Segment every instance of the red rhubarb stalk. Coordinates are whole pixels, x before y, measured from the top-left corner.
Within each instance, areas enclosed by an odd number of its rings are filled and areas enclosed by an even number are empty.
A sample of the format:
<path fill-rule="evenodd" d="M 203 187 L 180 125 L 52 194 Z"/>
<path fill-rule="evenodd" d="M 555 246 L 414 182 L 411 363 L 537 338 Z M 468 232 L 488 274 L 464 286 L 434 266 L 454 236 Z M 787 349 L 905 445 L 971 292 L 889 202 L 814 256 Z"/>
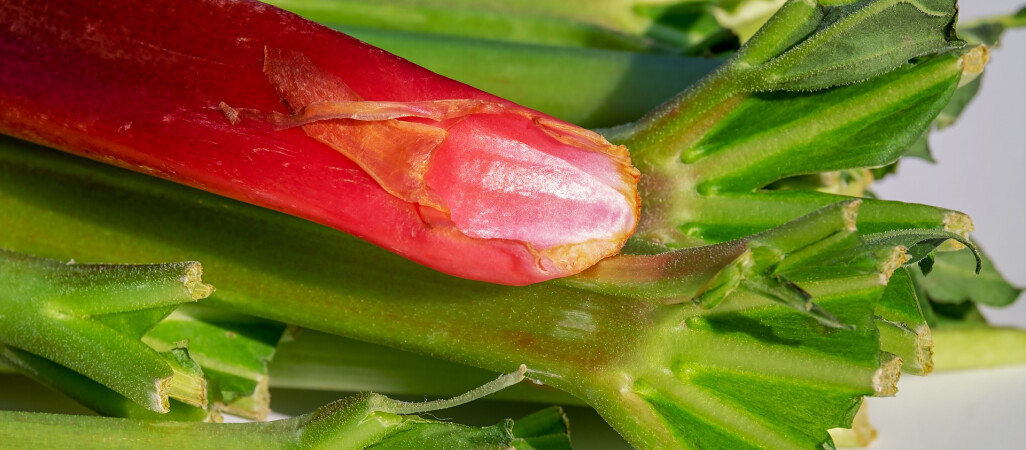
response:
<path fill-rule="evenodd" d="M 638 176 L 624 148 L 607 143 L 601 136 L 433 73 L 393 55 L 286 12 L 252 1 L 187 0 L 160 2 L 133 0 L 88 1 L 14 0 L 0 3 L 0 132 L 311 220 L 355 235 L 437 270 L 461 277 L 506 284 L 527 284 L 576 273 L 617 252 L 636 225 L 640 207 L 636 186 Z"/>

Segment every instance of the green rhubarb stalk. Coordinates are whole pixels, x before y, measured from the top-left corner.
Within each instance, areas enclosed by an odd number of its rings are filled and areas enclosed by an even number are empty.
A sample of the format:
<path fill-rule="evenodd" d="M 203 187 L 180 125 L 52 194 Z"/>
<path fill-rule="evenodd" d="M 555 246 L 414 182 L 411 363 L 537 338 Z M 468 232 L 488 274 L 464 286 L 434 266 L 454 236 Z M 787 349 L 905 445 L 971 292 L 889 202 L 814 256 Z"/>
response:
<path fill-rule="evenodd" d="M 194 262 L 148 265 L 79 264 L 37 258 L 4 250 L 0 252 L 0 282 L 4 287 L 4 295 L 0 302 L 0 347 L 8 360 L 16 367 L 30 369 L 16 355 L 24 352 L 66 367 L 87 377 L 151 411 L 168 412 L 170 397 L 202 407 L 206 402 L 202 374 L 184 353 L 171 349 L 161 354 L 141 342 L 140 335 L 179 304 L 205 298 L 213 289 L 200 281 L 201 266 Z"/>
<path fill-rule="evenodd" d="M 939 371 L 976 369 L 1026 363 L 1026 331 L 1020 328 L 969 324 L 946 324 L 933 328 L 933 337 L 936 347 L 934 354 L 935 369 Z"/>
<path fill-rule="evenodd" d="M 951 1 L 907 2 L 899 0 L 877 0 L 838 6 L 823 6 L 807 1 L 789 1 L 740 51 L 711 75 L 635 123 L 605 131 L 606 137 L 631 149 L 633 161 L 644 174 L 639 189 L 647 201 L 636 238 L 669 245 L 684 246 L 720 242 L 769 228 L 843 198 L 839 195 L 803 190 L 765 190 L 768 185 L 794 176 L 885 165 L 894 161 L 921 135 L 950 99 L 965 72 L 978 71 L 979 50 L 968 49 L 951 32 L 956 12 Z M 860 216 L 860 231 L 871 232 L 897 228 L 928 228 L 967 233 L 971 223 L 961 214 L 936 208 L 867 200 Z"/>
<path fill-rule="evenodd" d="M 494 372 L 383 346 L 355 340 L 312 330 L 302 330 L 295 335 L 282 340 L 268 368 L 270 385 L 275 388 L 350 392 L 371 391 L 400 395 L 452 396 L 467 390 L 494 376 Z M 521 383 L 490 395 L 489 399 L 569 405 L 581 405 L 582 401 L 561 391 L 532 383 Z"/>
<path fill-rule="evenodd" d="M 533 0 L 513 2 L 486 0 L 441 1 L 437 0 L 403 0 L 384 2 L 361 0 L 270 0 L 269 3 L 301 15 L 311 20 L 334 25 L 356 26 L 557 46 L 587 47 L 636 51 L 659 51 L 698 54 L 734 37 L 718 24 L 713 14 L 713 1 L 645 0 L 626 0 L 595 2 L 578 0 L 555 2 Z"/>
<path fill-rule="evenodd" d="M 688 248 L 651 264 L 638 264 L 637 294 L 620 294 L 601 278 L 514 288 L 447 277 L 322 226 L 9 139 L 0 148 L 0 220 L 5 229 L 0 245 L 42 255 L 69 254 L 80 260 L 113 259 L 131 261 L 188 254 L 205 261 L 206 278 L 220 287 L 208 302 L 228 309 L 446 359 L 494 371 L 507 371 L 526 363 L 530 379 L 571 393 L 593 406 L 634 445 L 651 448 L 713 442 L 725 445 L 760 442 L 783 446 L 809 446 L 827 442 L 826 429 L 848 426 L 862 395 L 893 394 L 899 360 L 881 352 L 872 316 L 893 262 L 873 245 L 858 259 L 859 240 L 831 238 L 853 234 L 855 205 L 841 205 L 776 231 L 718 247 L 720 252 Z M 807 294 L 838 323 L 855 329 L 832 328 L 792 306 L 809 305 Z M 694 290 L 651 291 L 652 277 L 661 272 Z M 704 293 L 723 297 L 713 309 L 690 301 L 712 278 L 725 283 L 709 285 Z M 746 259 L 761 270 L 717 278 L 718 270 Z M 823 255 L 808 254 L 819 247 Z"/>
<path fill-rule="evenodd" d="M 157 324 L 142 337 L 142 341 L 153 348 L 162 351 L 181 345 L 181 340 L 186 339 L 191 360 L 202 367 L 202 372 L 209 385 L 210 407 L 216 411 L 257 420 L 265 419 L 269 411 L 270 396 L 268 389 L 267 365 L 274 356 L 277 344 L 285 328 L 283 324 L 197 306 L 186 305 L 177 309 Z"/>
<path fill-rule="evenodd" d="M 461 404 L 520 381 L 524 372 L 519 371 L 499 378 L 464 395 L 450 399 L 417 403 L 400 402 L 374 393 L 359 394 L 327 405 L 312 413 L 280 421 L 231 424 L 156 422 L 146 420 L 15 412 L 0 412 L 0 431 L 6 446 L 30 448 L 64 448 L 70 444 L 78 448 L 136 448 L 149 446 L 195 448 L 337 448 L 341 449 L 384 448 L 440 448 L 467 449 L 546 448 L 551 449 L 570 448 L 565 419 L 559 411 L 550 409 L 527 417 L 516 425 L 508 420 L 491 427 L 477 428 L 422 418 L 414 415 Z"/>
<path fill-rule="evenodd" d="M 902 367 L 903 372 L 919 375 L 929 374 L 934 369 L 934 342 L 931 330 L 924 317 L 914 285 L 906 269 L 902 268 L 895 272 L 877 308 L 876 321 L 881 338 L 881 347 L 885 350 L 901 357 L 904 363 Z"/>
<path fill-rule="evenodd" d="M 221 411 L 260 420 L 270 411 L 266 365 L 285 326 L 238 315 L 213 314 L 203 309 L 178 309 L 181 302 L 191 302 L 210 293 L 211 288 L 199 281 L 200 268 L 197 263 L 140 266 L 64 264 L 6 252 L 2 253 L 10 296 L 3 307 L 4 315 L 17 322 L 0 335 L 0 358 L 21 372 L 104 415 L 150 419 L 219 421 Z M 71 346 L 53 346 L 50 339 L 73 341 Z M 41 334 L 46 339 L 40 344 L 34 339 Z"/>
<path fill-rule="evenodd" d="M 167 412 L 156 412 L 137 403 L 82 374 L 46 359 L 21 350 L 7 347 L 0 350 L 1 359 L 8 364 L 10 368 L 53 390 L 61 392 L 100 415 L 151 420 L 180 421 L 201 421 L 220 422 L 220 415 L 205 408 L 199 407 L 170 398 Z M 128 366 L 119 369 L 130 373 L 135 367 Z M 201 375 L 191 380 L 203 380 Z"/>
<path fill-rule="evenodd" d="M 670 97 L 686 88 L 721 64 L 721 60 L 662 54 L 651 54 L 588 48 L 559 47 L 362 28 L 335 26 L 339 30 L 436 72 L 523 105 L 585 127 L 607 127 L 635 120 Z"/>

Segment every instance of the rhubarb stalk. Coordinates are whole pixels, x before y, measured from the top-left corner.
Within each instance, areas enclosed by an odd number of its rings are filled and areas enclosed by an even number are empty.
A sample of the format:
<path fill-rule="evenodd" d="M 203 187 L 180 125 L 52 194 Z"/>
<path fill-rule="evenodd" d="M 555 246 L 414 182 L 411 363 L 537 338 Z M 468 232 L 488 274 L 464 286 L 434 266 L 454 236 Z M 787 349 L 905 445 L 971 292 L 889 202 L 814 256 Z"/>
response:
<path fill-rule="evenodd" d="M 640 205 L 636 192 L 637 175 L 623 147 L 611 145 L 598 135 L 426 71 L 399 58 L 281 10 L 254 2 L 223 3 L 203 0 L 162 4 L 124 0 L 97 6 L 88 2 L 12 2 L 0 7 L 0 20 L 11 25 L 0 32 L 0 46 L 10 57 L 0 72 L 0 131 L 82 155 L 295 215 L 354 234 L 423 264 L 457 276 L 505 284 L 527 284 L 576 273 L 617 252 L 636 225 Z M 183 27 L 172 18 L 188 15 L 191 26 Z"/>
<path fill-rule="evenodd" d="M 645 447 L 772 445 L 780 448 L 827 444 L 827 428 L 849 426 L 862 395 L 893 395 L 902 345 L 881 346 L 876 317 L 889 278 L 903 263 L 922 261 L 939 243 L 966 230 L 964 216 L 934 208 L 865 201 L 867 214 L 859 214 L 859 201 L 838 202 L 798 220 L 788 221 L 842 197 L 802 192 L 761 192 L 768 184 L 791 176 L 889 162 L 926 128 L 960 80 L 967 55 L 948 32 L 954 11 L 932 3 L 876 0 L 831 8 L 794 0 L 723 69 L 635 125 L 609 130 L 607 135 L 637 147 L 646 173 L 650 220 L 624 256 L 609 259 L 570 279 L 518 288 L 458 279 L 435 273 L 314 224 L 9 141 L 0 156 L 6 246 L 43 255 L 72 254 L 83 260 L 138 260 L 145 255 L 171 258 L 184 253 L 205 261 L 211 281 L 222 287 L 210 303 L 234 310 L 499 371 L 527 364 L 529 378 L 567 391 L 592 405 L 634 445 Z M 289 109 L 222 99 L 213 115 L 228 131 L 250 126 L 258 136 L 279 133 L 338 144 L 356 160 L 362 157 L 327 125 L 335 120 L 359 134 L 367 121 L 389 129 L 416 130 L 412 150 L 439 137 L 430 125 L 468 111 L 482 121 L 512 114 L 493 99 L 433 98 L 378 99 L 337 76 L 310 52 L 269 45 L 256 55 L 263 89 L 274 89 L 289 101 Z M 391 173 L 370 163 L 361 172 L 380 181 L 375 188 L 437 207 L 440 193 L 408 181 L 410 172 Z M 909 46 L 882 60 L 865 60 L 892 28 L 871 34 L 873 23 L 903 23 L 923 15 L 927 21 L 907 31 Z M 864 151 L 832 162 L 824 149 L 861 140 L 872 132 Z M 862 54 L 834 51 L 852 36 L 863 36 Z M 35 231 L 48 213 L 63 220 L 48 222 L 45 239 Z M 576 144 L 599 145 L 589 134 L 578 134 Z M 936 229 L 896 233 L 887 230 L 911 227 Z M 819 101 L 837 102 L 841 106 L 812 108 Z M 854 60 L 860 71 L 841 70 Z M 875 113 L 888 118 L 865 123 Z M 98 237 L 116 234 L 115 244 Z"/>
<path fill-rule="evenodd" d="M 170 409 L 169 397 L 198 406 L 206 406 L 205 383 L 200 370 L 176 344 L 159 353 L 138 340 L 140 336 L 179 304 L 206 297 L 213 289 L 200 281 L 201 268 L 196 262 L 158 265 L 83 265 L 36 258 L 7 251 L 0 251 L 1 278 L 4 294 L 0 301 L 0 358 L 45 382 L 48 376 L 40 373 L 32 361 L 53 361 L 46 364 L 64 366 L 136 403 L 149 411 L 165 414 Z"/>
<path fill-rule="evenodd" d="M 205 261 L 206 278 L 220 287 L 209 303 L 225 308 L 443 358 L 494 371 L 507 371 L 526 363 L 529 378 L 572 393 L 593 406 L 633 444 L 644 447 L 676 446 L 704 442 L 770 441 L 785 445 L 812 445 L 827 440 L 826 429 L 847 426 L 860 396 L 893 393 L 898 362 L 880 351 L 872 315 L 894 262 L 875 246 L 862 248 L 854 229 L 855 204 L 841 205 L 772 233 L 707 249 L 694 249 L 636 264 L 638 277 L 592 274 L 571 282 L 506 287 L 443 276 L 325 227 L 147 177 L 9 140 L 0 151 L 0 192 L 4 233 L 0 245 L 43 255 L 68 254 L 79 260 L 133 260 L 189 254 Z M 781 300 L 807 301 L 806 292 L 846 330 L 822 325 L 807 311 L 780 304 Z M 780 391 L 808 408 L 796 412 L 776 401 Z M 703 304 L 689 301 L 704 289 Z M 46 221 L 47 235 L 39 235 L 40 220 Z M 661 272 L 665 282 L 651 283 Z M 633 290 L 617 290 L 626 281 Z"/>
<path fill-rule="evenodd" d="M 555 407 L 531 415 L 514 424 L 510 419 L 491 427 L 478 428 L 418 417 L 414 414 L 455 406 L 491 393 L 522 380 L 523 372 L 519 371 L 501 377 L 466 394 L 450 399 L 417 403 L 402 402 L 374 393 L 358 394 L 327 405 L 309 414 L 272 422 L 223 424 L 164 422 L 129 419 L 14 412 L 0 412 L 0 431 L 6 446 L 32 448 L 64 448 L 73 441 L 75 448 L 95 448 L 99 449 L 179 446 L 187 448 L 320 448 L 359 449 L 368 448 L 426 448 L 491 449 L 528 448 L 569 449 L 566 418 Z"/>

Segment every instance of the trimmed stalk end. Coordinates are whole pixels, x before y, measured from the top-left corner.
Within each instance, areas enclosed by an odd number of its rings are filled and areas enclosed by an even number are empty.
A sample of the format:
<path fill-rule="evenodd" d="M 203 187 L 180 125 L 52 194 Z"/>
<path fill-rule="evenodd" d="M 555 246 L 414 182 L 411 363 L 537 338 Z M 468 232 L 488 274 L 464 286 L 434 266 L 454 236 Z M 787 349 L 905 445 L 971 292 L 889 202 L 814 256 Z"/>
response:
<path fill-rule="evenodd" d="M 933 372 L 934 366 L 933 358 L 934 354 L 934 343 L 931 329 L 927 325 L 922 325 L 916 329 L 916 337 L 915 341 L 916 349 L 916 366 L 921 368 L 922 373 L 919 375 L 927 375 Z"/>
<path fill-rule="evenodd" d="M 843 204 L 842 209 L 842 214 L 843 226 L 845 231 L 853 232 L 857 231 L 857 222 L 858 212 L 862 204 L 862 200 L 854 200 Z"/>
<path fill-rule="evenodd" d="M 881 258 L 880 262 L 878 263 L 877 268 L 881 273 L 881 283 L 886 285 L 888 281 L 896 270 L 902 267 L 911 260 L 911 255 L 909 255 L 907 247 L 903 246 L 895 246 L 888 250 L 885 257 Z"/>
<path fill-rule="evenodd" d="M 185 348 L 174 348 L 169 352 L 161 353 L 174 373 L 162 387 L 164 389 L 160 393 L 164 398 L 166 404 L 168 398 L 172 398 L 192 406 L 200 408 L 206 408 L 208 404 L 207 389 L 207 382 L 198 363 L 191 359 L 188 352 Z"/>
<path fill-rule="evenodd" d="M 989 47 L 985 45 L 978 45 L 970 50 L 959 58 L 959 64 L 963 73 L 958 87 L 963 86 L 975 80 L 983 72 L 986 65 L 989 60 Z"/>
<path fill-rule="evenodd" d="M 257 385 L 252 395 L 239 397 L 227 403 L 221 402 L 216 403 L 214 410 L 221 411 L 237 416 L 258 421 L 265 421 L 270 412 L 270 403 L 269 382 L 267 376 L 260 376 L 257 380 Z"/>
<path fill-rule="evenodd" d="M 858 411 L 852 423 L 851 428 L 837 428 L 829 430 L 832 439 L 837 448 L 862 448 L 867 447 L 875 441 L 878 435 L 877 431 L 871 424 L 868 417 L 867 405 L 864 401 Z"/>
<path fill-rule="evenodd" d="M 880 365 L 873 377 L 873 386 L 876 397 L 887 397 L 896 395 L 898 391 L 897 386 L 901 373 L 901 367 L 903 362 L 901 358 L 889 353 L 882 353 Z"/>
<path fill-rule="evenodd" d="M 951 232 L 960 235 L 964 238 L 968 239 L 969 234 L 974 230 L 974 225 L 972 220 L 968 215 L 958 212 L 950 211 L 944 214 L 943 222 L 945 231 Z M 949 240 L 938 247 L 938 251 L 957 251 L 965 248 L 965 245 L 955 240 Z"/>
<path fill-rule="evenodd" d="M 150 395 L 150 401 L 143 406 L 152 411 L 164 414 L 170 412 L 169 393 L 173 388 L 175 375 L 172 376 L 155 380 L 154 389 Z"/>
<path fill-rule="evenodd" d="M 199 300 L 207 297 L 212 294 L 215 290 L 213 286 L 202 282 L 201 278 L 202 274 L 202 265 L 198 262 L 189 262 L 183 274 L 181 279 L 187 291 L 194 300 Z"/>

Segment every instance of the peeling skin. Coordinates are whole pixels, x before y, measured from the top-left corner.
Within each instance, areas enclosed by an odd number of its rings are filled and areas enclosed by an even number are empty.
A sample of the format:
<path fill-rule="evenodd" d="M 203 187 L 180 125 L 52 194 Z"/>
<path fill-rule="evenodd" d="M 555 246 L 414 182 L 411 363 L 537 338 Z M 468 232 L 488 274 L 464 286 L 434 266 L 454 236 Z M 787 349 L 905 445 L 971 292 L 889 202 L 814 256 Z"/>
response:
<path fill-rule="evenodd" d="M 463 99 L 404 102 L 365 100 L 342 80 L 319 69 L 300 53 L 265 49 L 264 72 L 293 115 L 274 112 L 262 115 L 278 130 L 301 127 L 307 135 L 347 156 L 370 174 L 381 187 L 399 199 L 419 205 L 420 218 L 433 227 L 451 227 L 468 238 L 518 241 L 535 257 L 538 270 L 551 273 L 576 273 L 617 252 L 636 226 L 640 203 L 635 190 L 639 174 L 631 164 L 625 147 L 611 145 L 599 134 L 551 119 L 516 105 L 480 99 Z M 223 104 L 221 108 L 230 122 L 239 115 L 238 111 Z M 618 229 L 622 232 L 610 238 L 609 229 Z"/>
<path fill-rule="evenodd" d="M 288 123 L 287 118 L 293 117 L 293 123 L 300 124 L 307 135 L 333 148 L 358 164 L 383 188 L 391 194 L 405 201 L 429 206 L 443 211 L 447 210 L 445 204 L 427 190 L 423 181 L 433 152 L 445 138 L 447 132 L 439 127 L 418 123 L 387 119 L 362 120 L 358 118 L 340 118 L 336 115 L 318 116 L 317 110 L 340 110 L 345 106 L 366 103 L 340 79 L 322 71 L 301 54 L 273 49 L 265 49 L 264 72 L 286 105 L 297 114 L 277 121 Z M 372 105 L 362 108 L 347 108 L 376 117 L 384 117 L 389 114 L 375 116 Z M 312 120 L 302 112 L 308 108 L 312 109 Z"/>
<path fill-rule="evenodd" d="M 228 120 L 232 125 L 238 125 L 241 120 L 239 116 L 239 111 L 231 107 L 224 102 L 222 102 L 217 106 L 223 113 Z"/>
<path fill-rule="evenodd" d="M 443 100 L 415 102 L 363 101 L 331 101 L 317 102 L 307 105 L 294 114 L 288 115 L 272 112 L 270 119 L 277 129 L 284 129 L 332 119 L 352 119 L 362 121 L 382 121 L 393 119 L 416 117 L 440 121 L 462 117 L 471 114 L 491 114 L 504 112 L 507 108 L 501 104 L 484 100 L 466 99 L 464 100 Z"/>

